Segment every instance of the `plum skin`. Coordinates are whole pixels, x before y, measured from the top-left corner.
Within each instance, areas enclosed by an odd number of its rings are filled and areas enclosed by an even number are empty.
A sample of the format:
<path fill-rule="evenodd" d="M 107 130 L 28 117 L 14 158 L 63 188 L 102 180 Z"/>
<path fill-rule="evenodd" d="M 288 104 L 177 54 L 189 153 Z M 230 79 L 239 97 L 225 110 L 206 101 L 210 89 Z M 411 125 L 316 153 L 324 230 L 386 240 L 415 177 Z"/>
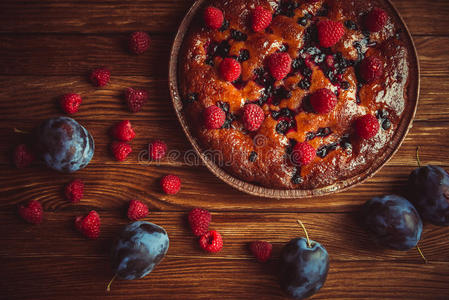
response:
<path fill-rule="evenodd" d="M 408 181 L 408 186 L 409 198 L 418 210 L 424 220 L 428 221 L 436 225 L 443 226 L 449 226 L 449 174 L 442 168 L 438 166 L 429 165 L 427 166 L 418 168 L 411 172 Z"/>
<path fill-rule="evenodd" d="M 112 248 L 112 268 L 118 278 L 129 280 L 139 279 L 147 275 L 161 262 L 168 250 L 169 246 L 169 239 L 166 231 L 161 227 L 155 224 L 143 221 L 137 221 L 126 226 L 120 233 L 118 238 Z"/>
<path fill-rule="evenodd" d="M 281 252 L 280 263 L 280 284 L 283 290 L 295 299 L 301 299 L 309 297 L 317 292 L 324 284 L 326 280 L 329 268 L 329 257 L 325 248 L 317 242 L 310 240 L 311 248 L 308 247 L 306 238 L 296 238 L 289 241 L 284 247 Z"/>
<path fill-rule="evenodd" d="M 367 201 L 363 206 L 361 210 L 361 215 L 362 221 L 373 234 L 376 241 L 381 244 L 390 248 L 403 251 L 408 250 L 416 246 L 420 239 L 423 226 L 421 218 L 413 205 L 406 198 L 396 195 L 387 195 L 380 197 L 375 197 Z"/>
<path fill-rule="evenodd" d="M 89 163 L 93 156 L 95 148 L 94 140 L 90 134 L 86 129 L 73 119 L 68 117 L 58 117 L 48 119 L 41 124 L 36 130 L 35 135 L 35 143 L 37 152 L 47 165 L 50 168 L 60 172 L 71 173 L 79 170 L 85 167 Z"/>

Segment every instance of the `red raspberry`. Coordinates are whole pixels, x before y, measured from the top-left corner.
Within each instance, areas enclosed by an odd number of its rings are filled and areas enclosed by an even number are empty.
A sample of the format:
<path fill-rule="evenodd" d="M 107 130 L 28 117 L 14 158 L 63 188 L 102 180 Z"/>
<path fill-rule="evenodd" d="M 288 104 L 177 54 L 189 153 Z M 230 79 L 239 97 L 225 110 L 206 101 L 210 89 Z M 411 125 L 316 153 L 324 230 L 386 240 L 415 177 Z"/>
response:
<path fill-rule="evenodd" d="M 341 38 L 344 34 L 344 28 L 342 23 L 334 21 L 328 20 L 324 20 L 319 22 L 317 26 L 318 32 L 318 38 L 321 46 L 325 48 L 331 47 L 337 43 Z"/>
<path fill-rule="evenodd" d="M 219 67 L 219 73 L 222 78 L 226 81 L 231 82 L 236 80 L 240 77 L 241 73 L 241 66 L 239 62 L 232 58 L 224 58 L 220 64 Z"/>
<path fill-rule="evenodd" d="M 27 206 L 21 205 L 19 206 L 18 210 L 21 217 L 26 221 L 32 224 L 38 224 L 42 222 L 43 216 L 43 210 L 42 206 L 39 202 L 35 200 L 32 200 L 28 202 Z"/>
<path fill-rule="evenodd" d="M 299 166 L 303 166 L 309 164 L 314 159 L 316 155 L 316 151 L 310 144 L 306 142 L 301 142 L 303 143 L 298 143 L 293 147 L 291 155 L 291 159 L 293 163 Z"/>
<path fill-rule="evenodd" d="M 140 201 L 136 200 L 131 200 L 129 204 L 127 215 L 130 220 L 137 220 L 146 217 L 149 213 L 149 209 L 148 209 L 147 205 Z"/>
<path fill-rule="evenodd" d="M 368 114 L 363 116 L 356 120 L 355 124 L 356 134 L 363 139 L 369 139 L 373 137 L 377 134 L 378 131 L 380 126 L 378 121 L 375 116 L 371 115 L 372 114 Z"/>
<path fill-rule="evenodd" d="M 83 216 L 79 216 L 75 218 L 75 226 L 79 232 L 80 231 L 86 237 L 91 239 L 95 239 L 99 237 L 100 233 L 100 217 L 98 213 L 96 211 L 92 210 L 93 211 L 90 211 L 88 215 L 84 217 Z"/>
<path fill-rule="evenodd" d="M 256 104 L 247 104 L 243 107 L 242 120 L 244 125 L 247 130 L 252 131 L 256 131 L 260 127 L 263 122 L 265 118 L 264 112 L 262 108 L 258 105 Z"/>
<path fill-rule="evenodd" d="M 218 107 L 214 105 L 207 107 L 203 112 L 203 120 L 206 128 L 209 129 L 215 129 L 222 128 L 220 127 L 224 124 L 226 117 L 226 115 L 224 111 Z"/>
<path fill-rule="evenodd" d="M 31 164 L 34 160 L 35 158 L 34 154 L 28 146 L 24 144 L 20 144 L 15 148 L 14 153 L 13 161 L 17 168 L 21 169 L 26 167 Z"/>
<path fill-rule="evenodd" d="M 329 113 L 334 108 L 337 103 L 337 98 L 335 94 L 330 90 L 325 88 L 323 88 L 314 92 L 310 97 L 310 102 L 312 107 L 316 113 L 323 114 Z"/>
<path fill-rule="evenodd" d="M 204 16 L 204 21 L 207 26 L 212 29 L 220 29 L 224 21 L 224 17 L 222 12 L 221 10 L 217 8 L 212 6 L 209 6 L 205 8 L 203 18 Z"/>
<path fill-rule="evenodd" d="M 133 53 L 137 54 L 141 54 L 145 52 L 149 47 L 150 42 L 150 38 L 148 34 L 144 32 L 133 32 L 129 37 L 128 46 L 130 51 Z"/>
<path fill-rule="evenodd" d="M 272 20 L 272 14 L 270 10 L 265 9 L 261 6 L 257 6 L 254 10 L 252 14 L 251 23 L 253 31 L 258 32 L 260 32 L 266 29 L 270 24 Z"/>
<path fill-rule="evenodd" d="M 381 30 L 386 25 L 388 18 L 388 17 L 387 13 L 383 10 L 379 8 L 374 8 L 365 16 L 364 21 L 364 28 L 371 32 L 377 32 Z"/>
<path fill-rule="evenodd" d="M 199 243 L 201 248 L 207 252 L 213 253 L 217 253 L 218 252 L 222 249 L 223 245 L 223 241 L 221 235 L 217 231 L 211 230 L 200 237 Z"/>
<path fill-rule="evenodd" d="M 378 79 L 382 76 L 383 72 L 383 63 L 380 59 L 376 57 L 371 56 L 362 60 L 359 66 L 359 72 L 362 79 L 367 83 L 369 83 Z"/>
<path fill-rule="evenodd" d="M 98 87 L 102 87 L 109 83 L 110 77 L 110 71 L 104 68 L 100 68 L 92 71 L 90 78 L 91 82 Z"/>
<path fill-rule="evenodd" d="M 272 249 L 272 244 L 268 242 L 262 241 L 255 241 L 250 244 L 250 249 L 252 253 L 256 258 L 259 262 L 265 262 L 271 257 Z"/>
<path fill-rule="evenodd" d="M 83 196 L 84 188 L 84 184 L 81 179 L 76 179 L 71 182 L 65 187 L 65 195 L 67 199 L 68 200 L 73 203 L 81 202 L 80 201 Z"/>
<path fill-rule="evenodd" d="M 78 112 L 80 104 L 82 103 L 82 99 L 80 95 L 74 93 L 64 94 L 60 102 L 61 107 L 64 112 L 68 114 L 74 114 L 74 113 Z"/>
<path fill-rule="evenodd" d="M 181 181 L 178 176 L 174 175 L 165 175 L 161 180 L 161 187 L 164 193 L 171 195 L 174 194 L 178 193 L 181 187 Z"/>
<path fill-rule="evenodd" d="M 276 80 L 280 80 L 282 79 L 290 72 L 291 68 L 291 64 L 292 60 L 288 53 L 284 52 L 278 52 L 269 56 L 267 60 L 267 65 L 270 73 Z"/>
<path fill-rule="evenodd" d="M 126 159 L 128 155 L 132 152 L 132 148 L 131 147 L 128 143 L 120 141 L 114 141 L 111 145 L 111 149 L 114 156 L 117 161 L 122 161 Z"/>
<path fill-rule="evenodd" d="M 139 89 L 127 88 L 125 92 L 125 99 L 130 111 L 134 113 L 140 111 L 145 102 L 148 100 L 148 92 L 142 89 Z"/>
<path fill-rule="evenodd" d="M 167 146 L 163 141 L 159 140 L 154 140 L 156 141 L 151 142 L 148 147 L 149 155 L 149 159 L 156 161 L 156 160 L 160 160 L 165 157 L 167 150 Z"/>
<path fill-rule="evenodd" d="M 189 212 L 188 217 L 188 219 L 189 223 L 194 235 L 199 237 L 207 233 L 209 225 L 211 221 L 211 216 L 210 212 L 204 209 L 200 208 L 194 208 Z"/>
<path fill-rule="evenodd" d="M 119 123 L 114 127 L 112 131 L 114 138 L 115 138 L 121 141 L 130 141 L 135 137 L 135 133 L 133 129 L 129 120 L 124 120 Z"/>

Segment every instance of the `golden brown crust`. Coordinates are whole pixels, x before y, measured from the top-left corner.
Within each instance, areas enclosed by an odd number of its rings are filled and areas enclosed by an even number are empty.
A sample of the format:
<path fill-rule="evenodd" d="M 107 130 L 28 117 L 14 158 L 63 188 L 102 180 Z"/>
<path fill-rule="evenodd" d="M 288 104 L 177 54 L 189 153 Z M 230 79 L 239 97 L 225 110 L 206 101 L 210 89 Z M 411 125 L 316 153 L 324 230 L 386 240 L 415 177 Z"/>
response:
<path fill-rule="evenodd" d="M 309 189 L 326 186 L 347 178 L 355 176 L 370 166 L 374 159 L 386 149 L 395 134 L 407 102 L 410 51 L 401 40 L 399 21 L 394 17 L 389 8 L 376 1 L 366 1 L 324 0 L 313 3 L 302 1 L 290 1 L 300 5 L 293 10 L 294 15 L 290 17 L 289 12 L 275 15 L 271 24 L 264 33 L 254 33 L 249 26 L 249 18 L 252 10 L 259 4 L 275 13 L 279 11 L 279 1 L 249 0 L 234 0 L 222 1 L 216 0 L 207 3 L 224 11 L 225 20 L 229 21 L 229 28 L 223 31 L 207 29 L 203 24 L 201 14 L 196 17 L 184 42 L 180 58 L 179 80 L 181 96 L 185 99 L 194 94 L 195 101 L 185 101 L 184 112 L 190 128 L 201 144 L 203 151 L 209 151 L 216 159 L 217 164 L 240 179 L 267 187 L 287 189 Z M 300 83 L 305 77 L 300 70 L 294 70 L 284 79 L 273 84 L 274 89 L 282 87 L 287 90 L 282 97 L 261 102 L 265 87 L 261 81 L 261 69 L 267 56 L 284 48 L 294 60 L 301 56 L 312 71 L 309 88 L 300 88 Z M 311 28 L 322 18 L 343 22 L 352 20 L 358 28 L 354 30 L 345 27 L 345 34 L 339 42 L 328 50 L 319 48 L 304 36 L 314 32 Z M 218 52 L 227 52 L 219 44 L 228 40 L 229 49 L 226 56 L 238 57 L 243 49 L 249 51 L 250 58 L 242 63 L 242 79 L 236 84 L 223 81 L 218 74 L 218 66 L 223 58 L 219 55 L 211 55 L 211 47 L 218 47 Z M 292 141 L 303 142 L 324 128 L 329 128 L 331 133 L 323 137 L 315 137 L 308 142 L 323 154 L 323 147 L 329 150 L 326 156 L 317 156 L 312 163 L 299 169 L 290 162 L 288 154 Z M 352 133 L 353 121 L 361 115 L 368 113 L 375 115 L 383 110 L 387 111 L 390 128 L 381 130 L 372 140 L 360 140 Z M 384 62 L 384 74 L 379 80 L 357 87 L 356 67 L 361 55 L 378 57 Z M 328 115 L 315 114 L 308 109 L 307 100 L 309 94 L 325 86 L 338 94 L 338 104 Z M 246 102 L 260 102 L 265 112 L 266 118 L 259 130 L 253 133 L 246 132 L 239 119 L 240 109 Z M 216 105 L 229 108 L 229 116 L 234 118 L 228 127 L 210 131 L 202 126 L 201 115 L 205 107 Z M 367 35 L 362 30 L 362 17 L 373 7 L 382 7 L 390 16 L 386 26 L 380 32 Z M 341 52 L 342 61 L 353 65 L 344 69 L 340 77 L 331 81 L 318 55 L 313 55 L 316 49 L 330 56 Z M 279 133 L 276 128 L 283 118 L 274 116 L 287 107 L 294 116 L 295 126 L 285 134 Z M 231 37 L 231 29 L 239 31 L 247 36 L 246 40 L 237 41 Z M 312 16 L 305 26 L 298 23 L 299 18 L 304 17 L 307 13 Z M 342 82 L 348 82 L 348 89 L 342 89 Z M 303 182 L 293 181 L 292 177 L 300 177 Z M 252 162 L 250 157 L 254 158 L 253 152 L 258 154 Z M 350 142 L 351 148 L 344 148 Z M 290 92 L 290 98 L 284 97 Z"/>

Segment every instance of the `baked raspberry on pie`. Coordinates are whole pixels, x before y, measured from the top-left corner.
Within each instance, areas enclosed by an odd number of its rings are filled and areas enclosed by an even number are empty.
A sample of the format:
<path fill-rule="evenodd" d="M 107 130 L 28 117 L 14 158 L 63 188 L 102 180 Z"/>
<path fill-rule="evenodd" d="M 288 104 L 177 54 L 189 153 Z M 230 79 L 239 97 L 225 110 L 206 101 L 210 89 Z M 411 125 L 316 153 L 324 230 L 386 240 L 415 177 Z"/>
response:
<path fill-rule="evenodd" d="M 346 179 L 356 177 L 368 169 L 387 152 L 393 152 L 404 132 L 403 119 L 414 112 L 408 108 L 410 97 L 409 88 L 413 83 L 416 67 L 410 61 L 414 58 L 413 47 L 400 20 L 392 8 L 383 1 L 308 0 L 284 1 L 247 0 L 205 1 L 191 23 L 179 56 L 179 90 L 183 103 L 182 113 L 193 135 L 203 150 L 212 150 L 220 154 L 218 165 L 235 177 L 260 186 L 277 189 L 314 189 L 332 185 Z"/>

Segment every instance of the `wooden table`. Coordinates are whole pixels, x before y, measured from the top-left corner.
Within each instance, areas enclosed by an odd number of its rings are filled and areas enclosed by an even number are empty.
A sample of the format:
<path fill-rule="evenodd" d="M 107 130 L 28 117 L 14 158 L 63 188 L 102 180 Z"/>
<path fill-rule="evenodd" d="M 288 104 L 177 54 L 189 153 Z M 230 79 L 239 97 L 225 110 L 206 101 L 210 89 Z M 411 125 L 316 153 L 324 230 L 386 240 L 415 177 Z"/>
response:
<path fill-rule="evenodd" d="M 354 213 L 361 203 L 376 195 L 402 191 L 409 172 L 416 167 L 415 148 L 420 145 L 422 162 L 448 167 L 449 127 L 449 1 L 393 0 L 413 34 L 421 64 L 421 96 L 414 125 L 398 153 L 374 178 L 351 190 L 331 196 L 304 200 L 271 200 L 253 197 L 234 190 L 218 180 L 204 166 L 188 166 L 181 158 L 158 165 L 138 163 L 139 153 L 145 149 L 150 139 L 164 139 L 170 148 L 186 153 L 190 147 L 176 119 L 170 103 L 167 82 L 169 51 L 176 27 L 193 1 L 139 0 L 31 0 L 25 1 L 1 0 L 0 5 L 0 191 L 1 195 L 0 210 L 1 246 L 0 251 L 0 299 L 99 299 L 103 297 L 122 299 L 144 298 L 157 299 L 283 299 L 276 278 L 276 259 L 283 244 L 292 238 L 304 235 L 294 221 L 299 218 L 305 223 L 312 238 L 322 243 L 330 253 L 331 267 L 325 287 L 313 298 L 362 298 L 449 299 L 449 229 L 426 224 L 420 245 L 429 262 L 425 265 L 415 249 L 405 252 L 378 249 L 356 222 Z M 84 103 L 75 118 L 90 130 L 96 141 L 95 157 L 87 168 L 73 175 L 57 174 L 38 165 L 22 170 L 12 167 L 11 152 L 15 145 L 28 139 L 27 135 L 15 133 L 14 128 L 29 131 L 43 119 L 61 114 L 56 101 L 62 94 L 73 91 L 82 94 Z M 171 245 L 166 260 L 149 276 L 139 281 L 115 281 L 109 294 L 104 290 L 112 275 L 108 255 L 111 242 L 116 233 L 127 221 L 124 212 L 129 199 L 141 199 L 149 205 L 151 212 L 147 220 L 163 226 L 169 233 Z M 186 225 L 186 211 L 195 206 L 207 207 L 213 214 L 212 228 L 222 232 L 225 248 L 217 255 L 203 254 Z M 138 135 L 132 143 L 134 151 L 125 162 L 114 162 L 108 151 L 109 129 L 115 122 L 130 119 Z M 93 209 L 101 214 L 102 234 L 98 240 L 87 240 L 73 229 L 73 217 Z M 45 208 L 45 221 L 39 227 L 26 224 L 15 213 L 17 203 L 31 199 L 39 200 Z M 128 86 L 148 88 L 151 99 L 140 113 L 132 114 L 127 111 L 120 96 Z M 129 55 L 126 50 L 127 34 L 136 30 L 147 30 L 152 36 L 152 48 L 142 56 Z M 257 264 L 247 249 L 247 244 L 257 238 L 274 243 L 274 260 L 267 264 Z M 62 198 L 62 187 L 73 178 L 82 178 L 86 184 L 85 196 L 80 204 L 72 205 Z M 167 172 L 179 175 L 183 183 L 181 192 L 174 196 L 163 195 L 158 189 L 158 179 Z M 102 64 L 112 70 L 112 81 L 106 88 L 96 89 L 87 80 L 88 71 Z"/>

